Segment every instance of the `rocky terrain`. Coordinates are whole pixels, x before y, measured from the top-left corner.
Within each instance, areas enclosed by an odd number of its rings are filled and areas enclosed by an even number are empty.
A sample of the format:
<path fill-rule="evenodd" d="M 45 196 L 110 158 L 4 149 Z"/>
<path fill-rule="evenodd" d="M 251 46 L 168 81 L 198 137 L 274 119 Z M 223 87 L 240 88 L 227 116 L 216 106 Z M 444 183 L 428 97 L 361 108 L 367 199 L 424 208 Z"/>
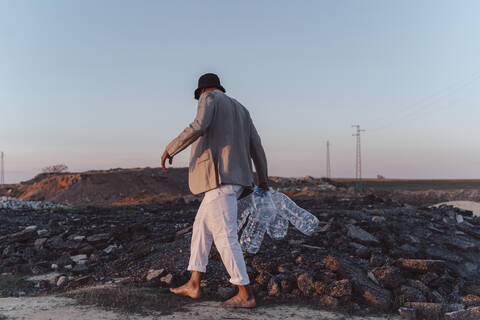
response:
<path fill-rule="evenodd" d="M 307 303 L 324 308 L 360 314 L 383 312 L 397 313 L 408 319 L 477 319 L 480 311 L 480 230 L 480 217 L 474 217 L 471 212 L 444 206 L 437 208 L 417 208 L 372 195 L 360 196 L 349 195 L 339 186 L 328 185 L 321 181 L 308 178 L 271 181 L 292 197 L 296 202 L 319 218 L 321 227 L 309 238 L 291 227 L 285 240 L 275 241 L 267 237 L 257 255 L 246 255 L 248 270 L 257 296 L 261 304 L 293 302 Z M 191 228 L 199 202 L 198 198 L 179 197 L 175 200 L 153 205 L 69 208 L 65 207 L 52 207 L 34 208 L 30 206 L 0 207 L 0 296 L 22 296 L 66 292 L 88 285 L 117 282 L 127 287 L 161 289 L 185 282 L 189 275 L 185 270 L 188 260 Z M 206 275 L 202 285 L 203 295 L 208 298 L 224 299 L 234 294 L 217 251 L 212 249 Z"/>

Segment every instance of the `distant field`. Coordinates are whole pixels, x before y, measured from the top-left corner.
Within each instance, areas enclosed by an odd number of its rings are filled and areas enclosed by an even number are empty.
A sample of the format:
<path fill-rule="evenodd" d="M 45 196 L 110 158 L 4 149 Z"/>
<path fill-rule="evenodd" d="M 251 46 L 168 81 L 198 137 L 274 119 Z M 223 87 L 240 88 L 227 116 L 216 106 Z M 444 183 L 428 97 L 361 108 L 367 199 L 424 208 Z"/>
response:
<path fill-rule="evenodd" d="M 480 189 L 480 179 L 457 179 L 459 180 L 451 179 L 426 180 L 418 179 L 420 180 L 398 179 L 386 179 L 382 180 L 372 179 L 362 179 L 362 182 L 367 189 L 372 188 L 378 191 L 390 191 L 399 190 L 418 191 L 434 189 L 435 190 L 447 190 L 470 189 Z M 333 181 L 344 183 L 352 187 L 356 182 L 355 180 L 346 178 L 334 178 Z"/>

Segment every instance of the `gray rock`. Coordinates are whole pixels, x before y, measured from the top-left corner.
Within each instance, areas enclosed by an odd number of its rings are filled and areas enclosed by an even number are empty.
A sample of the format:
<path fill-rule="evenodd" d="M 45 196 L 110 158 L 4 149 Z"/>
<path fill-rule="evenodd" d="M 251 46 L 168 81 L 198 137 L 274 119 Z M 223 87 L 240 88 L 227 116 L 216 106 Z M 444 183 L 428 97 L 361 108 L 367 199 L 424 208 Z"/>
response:
<path fill-rule="evenodd" d="M 457 214 L 456 217 L 456 219 L 457 223 L 461 223 L 464 222 L 464 219 L 462 215 Z"/>
<path fill-rule="evenodd" d="M 173 275 L 170 273 L 165 276 L 160 278 L 160 281 L 166 285 L 169 286 L 172 284 L 173 279 Z"/>
<path fill-rule="evenodd" d="M 375 283 L 376 285 L 380 286 L 380 284 L 378 280 L 376 278 L 374 274 L 370 271 L 367 274 L 368 279 L 369 279 Z"/>
<path fill-rule="evenodd" d="M 88 259 L 87 255 L 83 254 L 81 254 L 79 255 L 71 256 L 70 259 L 77 264 L 85 264 L 88 260 Z"/>
<path fill-rule="evenodd" d="M 112 245 L 110 245 L 102 250 L 104 251 L 104 252 L 108 254 L 110 254 L 114 249 L 118 248 L 116 244 Z"/>
<path fill-rule="evenodd" d="M 87 242 L 96 244 L 99 243 L 108 241 L 110 237 L 110 234 L 106 233 L 100 233 L 102 234 L 97 234 L 89 236 L 86 239 Z"/>
<path fill-rule="evenodd" d="M 60 276 L 57 281 L 56 283 L 57 287 L 60 287 L 64 285 L 64 283 L 65 285 L 67 281 L 67 277 L 65 276 Z"/>
<path fill-rule="evenodd" d="M 347 226 L 348 233 L 347 233 L 350 238 L 365 245 L 378 245 L 380 242 L 372 235 L 359 227 L 350 224 L 350 225 Z"/>
<path fill-rule="evenodd" d="M 41 247 L 47 242 L 48 238 L 39 238 L 35 240 L 34 245 L 37 248 Z"/>
<path fill-rule="evenodd" d="M 76 265 L 72 268 L 72 272 L 77 273 L 83 273 L 88 271 L 89 269 L 87 265 L 85 264 L 78 264 Z"/>
<path fill-rule="evenodd" d="M 23 230 L 26 232 L 32 231 L 36 231 L 38 227 L 35 225 L 30 225 L 32 226 L 28 226 Z"/>
<path fill-rule="evenodd" d="M 147 281 L 151 281 L 158 278 L 159 277 L 163 274 L 165 270 L 162 268 L 160 269 L 150 269 L 147 274 L 146 279 Z"/>
<path fill-rule="evenodd" d="M 38 236 L 43 236 L 48 234 L 48 230 L 46 229 L 40 229 L 42 230 L 38 230 L 37 233 Z"/>
<path fill-rule="evenodd" d="M 371 218 L 372 222 L 377 223 L 382 223 L 386 221 L 385 217 L 381 216 L 375 216 Z"/>
<path fill-rule="evenodd" d="M 407 256 L 412 256 L 416 254 L 419 250 L 417 248 L 406 243 L 399 247 L 400 250 Z"/>
<path fill-rule="evenodd" d="M 36 237 L 37 235 L 36 230 L 24 230 L 13 234 L 11 234 L 8 236 L 8 240 L 10 243 L 17 242 L 25 242 L 30 240 Z"/>
<path fill-rule="evenodd" d="M 66 243 L 61 236 L 56 236 L 49 238 L 47 242 L 47 246 L 53 249 L 60 250 L 67 248 L 67 244 Z"/>

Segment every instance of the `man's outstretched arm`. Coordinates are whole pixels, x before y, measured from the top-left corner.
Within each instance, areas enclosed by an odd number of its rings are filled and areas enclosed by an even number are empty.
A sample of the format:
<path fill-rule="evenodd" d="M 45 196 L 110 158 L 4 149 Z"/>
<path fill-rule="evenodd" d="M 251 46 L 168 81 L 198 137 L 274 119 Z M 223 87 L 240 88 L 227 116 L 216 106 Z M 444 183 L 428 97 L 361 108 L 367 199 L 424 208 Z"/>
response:
<path fill-rule="evenodd" d="M 197 110 L 197 114 L 193 122 L 180 133 L 178 137 L 171 141 L 166 148 L 164 153 L 162 156 L 162 168 L 166 171 L 165 163 L 168 158 L 170 164 L 171 164 L 174 156 L 186 148 L 206 132 L 206 131 L 210 125 L 214 113 L 213 96 L 210 94 L 203 94 L 200 98 Z"/>

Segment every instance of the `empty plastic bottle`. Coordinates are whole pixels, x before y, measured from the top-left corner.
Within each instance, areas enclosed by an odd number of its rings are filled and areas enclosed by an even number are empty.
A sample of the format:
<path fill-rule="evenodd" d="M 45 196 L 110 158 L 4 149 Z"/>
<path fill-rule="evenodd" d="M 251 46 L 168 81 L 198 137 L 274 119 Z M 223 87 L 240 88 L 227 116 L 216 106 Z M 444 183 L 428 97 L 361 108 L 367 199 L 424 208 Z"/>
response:
<path fill-rule="evenodd" d="M 237 224 L 238 232 L 241 232 L 240 231 L 246 222 L 249 216 L 253 210 L 253 204 L 252 200 L 251 195 L 248 196 L 243 198 L 237 202 Z"/>
<path fill-rule="evenodd" d="M 253 210 L 249 215 L 247 224 L 241 236 L 240 243 L 243 249 L 250 253 L 257 253 L 263 240 L 267 227 L 275 214 L 275 207 L 272 200 L 271 194 L 268 190 L 264 190 L 257 187 L 252 197 Z"/>
<path fill-rule="evenodd" d="M 270 188 L 269 192 L 256 192 L 244 198 L 238 202 L 238 232 L 246 224 L 241 236 L 240 242 L 242 249 L 252 253 L 257 253 L 263 240 L 265 232 L 273 239 L 279 240 L 284 238 L 287 234 L 289 222 L 304 234 L 311 235 L 319 223 L 318 219 L 307 211 L 299 207 L 287 196 L 280 192 L 275 192 Z"/>
<path fill-rule="evenodd" d="M 288 220 L 285 219 L 282 215 L 277 212 L 267 227 L 267 233 L 272 239 L 279 240 L 283 239 L 287 234 L 288 228 Z"/>
<path fill-rule="evenodd" d="M 289 197 L 284 194 L 280 192 L 275 192 L 273 196 L 275 200 L 275 205 L 278 210 L 280 214 L 284 215 L 285 211 L 289 213 L 284 217 L 294 226 L 301 232 L 307 235 L 311 235 L 319 223 L 319 220 L 313 215 L 307 211 L 300 207 L 295 204 Z"/>
<path fill-rule="evenodd" d="M 279 205 L 282 199 L 279 192 L 275 192 L 270 188 L 272 198 L 275 208 L 275 215 L 272 219 L 267 227 L 267 234 L 273 239 L 278 240 L 283 239 L 287 235 L 288 227 L 288 220 L 286 219 L 288 212 Z"/>

